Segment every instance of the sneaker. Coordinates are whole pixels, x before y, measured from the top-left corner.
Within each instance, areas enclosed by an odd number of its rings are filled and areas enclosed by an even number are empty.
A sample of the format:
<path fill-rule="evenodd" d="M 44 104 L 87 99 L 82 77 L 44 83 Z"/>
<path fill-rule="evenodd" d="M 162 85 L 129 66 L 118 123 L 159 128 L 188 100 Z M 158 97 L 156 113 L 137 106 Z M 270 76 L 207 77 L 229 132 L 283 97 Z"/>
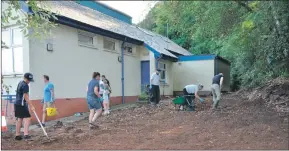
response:
<path fill-rule="evenodd" d="M 21 140 L 23 139 L 21 135 L 20 136 L 16 136 L 15 139 L 16 140 L 20 141 Z"/>
<path fill-rule="evenodd" d="M 182 111 L 184 110 L 184 106 L 182 104 L 180 107 L 181 112 Z"/>
<path fill-rule="evenodd" d="M 30 135 L 24 135 L 24 139 L 27 141 L 32 141 L 32 139 Z"/>
<path fill-rule="evenodd" d="M 41 123 L 44 128 L 45 126 L 45 124 L 43 123 Z M 41 127 L 41 125 L 39 124 L 36 125 L 39 127 Z"/>

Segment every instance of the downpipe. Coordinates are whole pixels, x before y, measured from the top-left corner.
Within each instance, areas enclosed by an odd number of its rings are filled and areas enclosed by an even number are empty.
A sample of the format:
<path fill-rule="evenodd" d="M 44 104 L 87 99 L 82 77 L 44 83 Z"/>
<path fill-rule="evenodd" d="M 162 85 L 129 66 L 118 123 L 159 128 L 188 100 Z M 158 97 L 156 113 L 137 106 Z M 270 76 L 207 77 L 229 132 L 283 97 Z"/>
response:
<path fill-rule="evenodd" d="M 126 36 L 123 42 L 122 41 L 121 50 L 121 75 L 122 89 L 122 104 L 126 103 L 125 102 L 124 95 L 124 46 L 127 39 Z"/>

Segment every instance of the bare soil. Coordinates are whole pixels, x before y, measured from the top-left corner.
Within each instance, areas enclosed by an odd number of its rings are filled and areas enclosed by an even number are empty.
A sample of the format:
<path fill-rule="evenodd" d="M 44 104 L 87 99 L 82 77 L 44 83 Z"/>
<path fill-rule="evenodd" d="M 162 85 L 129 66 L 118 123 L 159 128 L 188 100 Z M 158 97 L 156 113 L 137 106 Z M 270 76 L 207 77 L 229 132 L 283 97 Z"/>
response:
<path fill-rule="evenodd" d="M 82 149 L 86 150 L 107 149 L 188 149 L 263 149 L 289 149 L 288 140 L 288 116 L 279 116 L 275 110 L 268 108 L 263 100 L 257 100 L 253 101 L 240 99 L 234 95 L 225 95 L 221 101 L 221 110 L 210 112 L 211 100 L 208 98 L 204 104 L 197 104 L 197 112 L 179 112 L 174 110 L 168 100 L 161 103 L 161 107 L 157 108 L 146 105 L 141 105 L 131 108 L 113 111 L 111 115 L 107 116 L 103 116 L 97 121 L 101 129 L 93 130 L 89 130 L 87 122 L 87 118 L 81 121 L 73 123 L 69 125 L 62 125 L 57 122 L 55 127 L 47 128 L 48 133 L 54 141 L 49 143 L 40 130 L 32 132 L 34 140 L 29 142 L 13 140 L 14 134 L 5 134 L 2 138 L 2 149 L 7 150 L 15 150 L 19 149 L 24 150 L 59 150 Z"/>

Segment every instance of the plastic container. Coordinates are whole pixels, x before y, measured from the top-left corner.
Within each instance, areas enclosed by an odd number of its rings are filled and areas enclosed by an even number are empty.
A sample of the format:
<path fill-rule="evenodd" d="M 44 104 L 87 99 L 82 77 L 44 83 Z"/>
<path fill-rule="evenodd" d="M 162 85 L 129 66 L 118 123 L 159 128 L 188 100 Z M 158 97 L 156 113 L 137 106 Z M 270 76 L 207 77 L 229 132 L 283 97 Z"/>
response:
<path fill-rule="evenodd" d="M 53 116 L 57 115 L 57 111 L 56 110 L 58 109 L 54 108 L 46 108 L 47 114 L 47 116 Z"/>

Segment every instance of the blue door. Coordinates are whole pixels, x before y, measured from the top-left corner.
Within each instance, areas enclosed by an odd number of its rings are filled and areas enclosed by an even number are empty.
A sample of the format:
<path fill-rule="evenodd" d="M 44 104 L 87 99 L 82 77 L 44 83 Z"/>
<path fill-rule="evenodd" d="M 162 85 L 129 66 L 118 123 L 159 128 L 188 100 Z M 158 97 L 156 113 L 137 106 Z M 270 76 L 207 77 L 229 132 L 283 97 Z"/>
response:
<path fill-rule="evenodd" d="M 142 91 L 146 89 L 144 89 L 145 87 L 145 86 L 150 84 L 150 62 L 148 61 L 141 61 L 141 89 Z"/>

